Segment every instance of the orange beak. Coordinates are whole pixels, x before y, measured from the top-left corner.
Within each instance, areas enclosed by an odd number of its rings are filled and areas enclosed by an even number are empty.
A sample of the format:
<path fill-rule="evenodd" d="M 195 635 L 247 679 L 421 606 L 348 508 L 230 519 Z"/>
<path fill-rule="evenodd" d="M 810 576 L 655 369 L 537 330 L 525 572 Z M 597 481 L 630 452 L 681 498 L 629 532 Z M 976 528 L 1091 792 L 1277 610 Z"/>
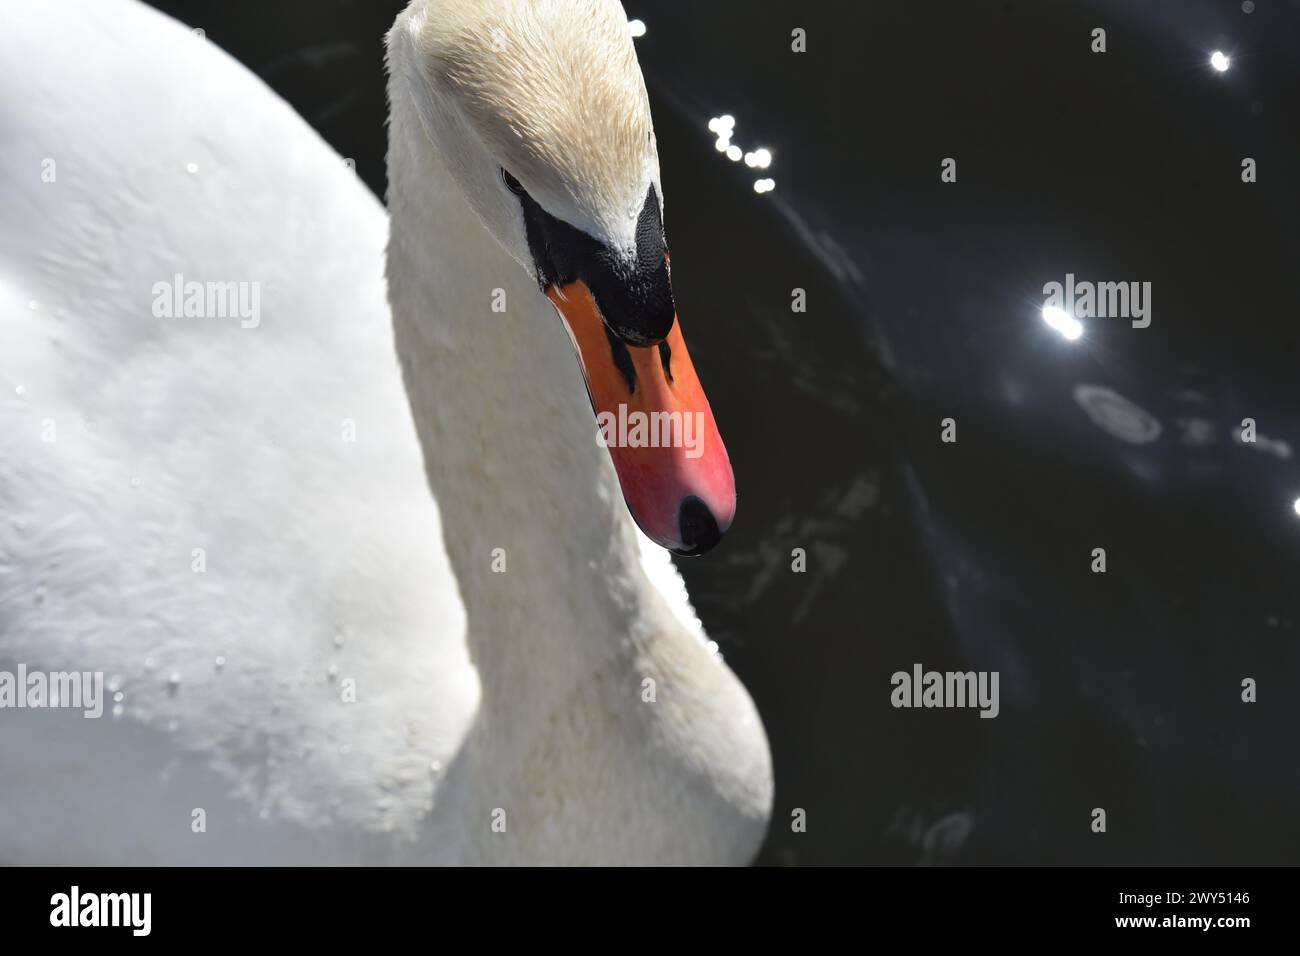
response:
<path fill-rule="evenodd" d="M 599 439 L 608 448 L 629 510 L 643 532 L 661 546 L 683 555 L 700 555 L 715 545 L 732 523 L 737 505 L 733 471 L 710 407 L 694 369 L 676 318 L 666 338 L 656 346 L 636 347 L 626 345 L 607 330 L 597 304 L 586 284 L 580 280 L 548 288 L 546 293 L 566 325 L 578 356 L 596 418 Z"/>

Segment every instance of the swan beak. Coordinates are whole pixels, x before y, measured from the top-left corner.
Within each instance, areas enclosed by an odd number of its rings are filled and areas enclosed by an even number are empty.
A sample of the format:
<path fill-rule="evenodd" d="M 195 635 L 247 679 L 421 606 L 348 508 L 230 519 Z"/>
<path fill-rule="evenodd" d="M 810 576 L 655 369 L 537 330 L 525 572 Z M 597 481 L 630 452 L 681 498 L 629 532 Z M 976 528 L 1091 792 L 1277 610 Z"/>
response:
<path fill-rule="evenodd" d="M 564 321 L 578 356 L 597 421 L 598 440 L 609 449 L 628 508 L 642 531 L 659 545 L 681 555 L 699 555 L 712 548 L 731 525 L 737 504 L 733 471 L 707 399 L 692 364 L 676 318 L 662 343 L 644 348 L 627 345 L 607 329 L 593 295 L 582 280 L 549 287 L 546 293 Z"/>

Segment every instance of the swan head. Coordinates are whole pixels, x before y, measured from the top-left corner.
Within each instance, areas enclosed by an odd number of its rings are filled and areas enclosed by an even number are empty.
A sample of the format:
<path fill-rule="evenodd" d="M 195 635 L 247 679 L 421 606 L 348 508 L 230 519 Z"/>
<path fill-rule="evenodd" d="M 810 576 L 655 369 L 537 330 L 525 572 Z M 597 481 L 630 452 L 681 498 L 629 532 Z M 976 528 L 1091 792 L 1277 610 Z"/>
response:
<path fill-rule="evenodd" d="M 489 233 L 534 277 L 559 314 L 573 344 L 596 416 L 598 438 L 608 447 L 630 512 L 649 538 L 679 554 L 699 554 L 715 545 L 735 517 L 735 483 L 729 459 L 682 337 L 672 290 L 658 158 L 647 95 L 624 12 L 617 0 L 412 0 L 389 33 L 389 69 L 412 101 L 426 136 Z"/>

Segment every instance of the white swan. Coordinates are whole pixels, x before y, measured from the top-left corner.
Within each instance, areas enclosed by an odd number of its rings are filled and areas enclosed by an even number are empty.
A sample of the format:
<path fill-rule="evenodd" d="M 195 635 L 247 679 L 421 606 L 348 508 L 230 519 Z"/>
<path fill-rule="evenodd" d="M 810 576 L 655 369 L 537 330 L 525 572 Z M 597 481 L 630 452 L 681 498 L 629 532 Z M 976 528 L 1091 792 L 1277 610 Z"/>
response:
<path fill-rule="evenodd" d="M 645 94 L 621 8 L 612 0 L 414 0 L 390 33 L 390 315 L 382 272 L 388 225 L 383 210 L 330 147 L 258 80 L 206 40 L 133 0 L 6 0 L 0 68 L 0 671 L 102 671 L 121 698 L 97 721 L 70 709 L 0 709 L 0 862 L 748 862 L 761 842 L 771 805 L 771 764 L 761 722 L 741 683 L 711 655 L 665 551 L 640 546 L 607 451 L 599 448 L 573 349 L 530 271 L 550 267 L 596 402 L 617 383 L 618 345 L 596 354 L 589 287 L 621 323 L 620 341 L 663 332 L 653 261 L 630 270 L 611 266 L 661 192 Z M 698 491 L 721 531 L 729 517 L 715 454 L 709 474 L 676 457 L 647 480 L 641 460 L 621 462 L 629 501 L 657 537 L 685 549 L 654 490 Z M 179 274 L 187 281 L 260 283 L 258 319 L 166 317 L 159 291 Z M 648 382 L 640 401 L 678 394 Z M 658 349 L 632 350 L 638 374 Z M 669 366 L 690 380 L 684 352 Z"/>

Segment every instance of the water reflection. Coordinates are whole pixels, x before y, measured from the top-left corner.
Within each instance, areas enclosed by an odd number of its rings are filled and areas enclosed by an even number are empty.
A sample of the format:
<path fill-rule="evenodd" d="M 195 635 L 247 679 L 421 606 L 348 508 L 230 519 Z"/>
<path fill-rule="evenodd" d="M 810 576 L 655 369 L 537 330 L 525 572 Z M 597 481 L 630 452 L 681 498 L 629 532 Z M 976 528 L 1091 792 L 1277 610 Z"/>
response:
<path fill-rule="evenodd" d="M 1058 332 L 1068 341 L 1076 341 L 1083 335 L 1083 327 L 1081 323 L 1062 309 L 1055 306 L 1047 306 L 1042 309 L 1042 317 L 1049 326 Z"/>
<path fill-rule="evenodd" d="M 1075 400 L 1097 426 L 1114 437 L 1132 444 L 1148 444 L 1157 440 L 1162 432 L 1161 423 L 1146 411 L 1113 390 L 1103 386 L 1080 384 L 1074 390 Z"/>
<path fill-rule="evenodd" d="M 766 170 L 770 167 L 773 158 L 771 150 L 766 147 L 760 147 L 751 151 L 745 151 L 739 146 L 732 142 L 735 131 L 736 121 L 733 115 L 725 114 L 709 119 L 708 130 L 716 135 L 715 149 L 734 163 L 743 159 L 746 166 L 752 169 Z M 753 187 L 754 193 L 763 194 L 775 190 L 775 180 L 769 176 L 755 180 Z"/>

